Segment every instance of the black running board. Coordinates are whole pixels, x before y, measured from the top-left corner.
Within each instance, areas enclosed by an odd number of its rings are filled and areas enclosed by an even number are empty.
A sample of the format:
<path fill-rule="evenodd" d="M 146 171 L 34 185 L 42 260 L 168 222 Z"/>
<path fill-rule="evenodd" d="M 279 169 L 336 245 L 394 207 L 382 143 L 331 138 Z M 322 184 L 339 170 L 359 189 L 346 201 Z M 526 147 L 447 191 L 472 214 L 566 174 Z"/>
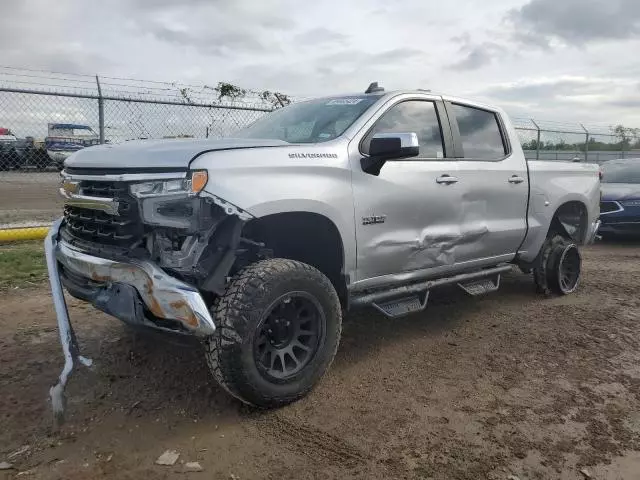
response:
<path fill-rule="evenodd" d="M 495 291 L 499 288 L 501 274 L 513 270 L 510 264 L 496 267 L 434 280 L 431 280 L 373 292 L 351 298 L 350 304 L 354 307 L 372 306 L 390 318 L 395 318 L 425 310 L 430 290 L 437 287 L 455 284 L 469 294 L 475 296 Z"/>

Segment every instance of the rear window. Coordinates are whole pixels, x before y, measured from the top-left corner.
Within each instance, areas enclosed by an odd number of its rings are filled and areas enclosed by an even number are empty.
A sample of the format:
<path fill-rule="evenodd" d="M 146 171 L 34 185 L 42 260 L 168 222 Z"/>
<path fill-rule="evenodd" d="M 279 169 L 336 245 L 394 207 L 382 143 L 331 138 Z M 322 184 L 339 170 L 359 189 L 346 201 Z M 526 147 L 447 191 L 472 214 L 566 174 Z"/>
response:
<path fill-rule="evenodd" d="M 452 104 L 453 111 L 459 130 L 464 154 L 464 158 L 483 160 L 501 160 L 506 154 L 506 150 L 496 113 L 464 105 Z"/>
<path fill-rule="evenodd" d="M 603 174 L 602 181 L 604 183 L 623 183 L 640 184 L 640 159 L 636 159 L 638 160 L 621 163 L 615 162 L 608 162 L 602 165 L 601 169 Z"/>

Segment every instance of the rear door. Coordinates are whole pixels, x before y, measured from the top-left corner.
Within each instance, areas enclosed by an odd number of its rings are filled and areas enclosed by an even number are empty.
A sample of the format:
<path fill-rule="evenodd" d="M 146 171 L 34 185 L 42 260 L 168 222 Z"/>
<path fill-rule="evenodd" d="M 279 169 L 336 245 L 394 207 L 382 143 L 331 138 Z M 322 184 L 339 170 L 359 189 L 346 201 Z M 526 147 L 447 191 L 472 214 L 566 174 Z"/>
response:
<path fill-rule="evenodd" d="M 482 266 L 510 260 L 514 257 L 526 233 L 526 223 L 528 192 L 528 177 L 525 158 L 520 149 L 511 147 L 506 124 L 502 119 L 500 112 L 467 103 L 444 99 L 449 118 L 455 145 L 461 200 L 461 234 L 466 240 L 458 247 L 456 261 L 469 266 Z"/>

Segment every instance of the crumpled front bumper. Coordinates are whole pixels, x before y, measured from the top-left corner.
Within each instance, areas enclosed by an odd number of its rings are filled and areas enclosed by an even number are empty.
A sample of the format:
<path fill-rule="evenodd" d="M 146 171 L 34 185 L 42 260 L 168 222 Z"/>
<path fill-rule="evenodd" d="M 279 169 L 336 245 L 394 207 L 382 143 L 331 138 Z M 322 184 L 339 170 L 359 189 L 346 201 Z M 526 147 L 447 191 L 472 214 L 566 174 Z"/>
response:
<path fill-rule="evenodd" d="M 66 243 L 57 241 L 63 218 L 53 224 L 45 241 L 45 252 L 54 305 L 65 358 L 65 364 L 58 383 L 50 392 L 54 413 L 60 422 L 64 412 L 64 388 L 76 360 L 88 366 L 92 362 L 81 356 L 70 321 L 63 291 L 63 284 L 74 296 L 90 302 L 100 309 L 124 321 L 158 329 L 204 337 L 213 334 L 216 326 L 204 300 L 197 289 L 168 275 L 150 261 L 119 262 L 86 254 Z"/>
<path fill-rule="evenodd" d="M 85 295 L 74 289 L 71 282 L 62 280 L 72 294 L 92 303 L 100 309 L 124 321 L 141 324 L 161 329 L 170 329 L 160 323 L 164 319 L 175 325 L 174 331 L 189 333 L 199 336 L 211 335 L 215 330 L 214 322 L 203 299 L 198 291 L 189 285 L 170 276 L 150 262 L 123 263 L 88 255 L 61 241 L 55 250 L 56 259 L 63 267 L 65 272 L 69 272 L 75 277 L 83 278 L 91 287 L 82 289 Z M 158 323 L 145 318 L 145 310 L 151 313 Z M 144 304 L 144 308 L 134 308 L 139 296 Z"/>

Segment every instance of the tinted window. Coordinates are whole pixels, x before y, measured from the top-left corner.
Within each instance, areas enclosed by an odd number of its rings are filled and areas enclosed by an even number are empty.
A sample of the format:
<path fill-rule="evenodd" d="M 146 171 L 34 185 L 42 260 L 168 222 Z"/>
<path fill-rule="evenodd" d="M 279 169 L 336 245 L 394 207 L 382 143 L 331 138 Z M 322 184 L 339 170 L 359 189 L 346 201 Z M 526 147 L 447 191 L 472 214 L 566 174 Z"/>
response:
<path fill-rule="evenodd" d="M 373 128 L 367 135 L 362 146 L 362 151 L 368 154 L 370 139 L 377 133 L 416 133 L 418 137 L 420 146 L 420 158 L 443 158 L 444 152 L 442 134 L 434 102 L 425 101 L 406 101 L 393 106 L 378 119 Z"/>
<path fill-rule="evenodd" d="M 282 140 L 293 143 L 314 143 L 327 141 L 342 135 L 347 128 L 373 104 L 381 97 L 374 95 L 364 95 L 349 97 L 325 98 L 296 103 L 267 114 L 251 125 L 237 132 L 235 136 L 241 138 L 270 139 Z"/>
<path fill-rule="evenodd" d="M 506 152 L 499 126 L 497 118 L 495 113 L 471 107 L 453 104 L 453 110 L 458 126 L 460 134 L 465 158 L 492 160 L 504 158 Z"/>
<path fill-rule="evenodd" d="M 640 184 L 640 158 L 632 162 L 607 162 L 602 165 L 602 172 L 603 174 L 602 183 L 629 183 Z"/>

